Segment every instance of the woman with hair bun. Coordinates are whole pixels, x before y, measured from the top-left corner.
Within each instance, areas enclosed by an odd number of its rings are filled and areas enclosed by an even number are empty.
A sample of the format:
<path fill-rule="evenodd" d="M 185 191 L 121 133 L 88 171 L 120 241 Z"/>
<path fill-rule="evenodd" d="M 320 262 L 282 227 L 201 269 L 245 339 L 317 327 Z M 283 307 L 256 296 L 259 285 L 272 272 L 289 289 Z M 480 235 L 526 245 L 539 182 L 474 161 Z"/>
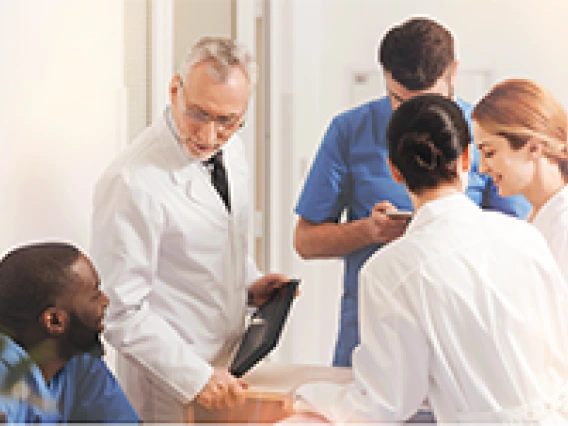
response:
<path fill-rule="evenodd" d="M 568 128 L 566 111 L 558 101 L 548 90 L 534 82 L 522 79 L 510 79 L 497 84 L 476 106 L 473 112 L 475 142 L 481 151 L 480 172 L 488 174 L 492 178 L 502 196 L 521 194 L 533 205 L 533 211 L 529 219 L 542 233 L 547 241 L 563 273 L 564 277 L 568 282 L 568 145 L 567 132 Z"/>
<path fill-rule="evenodd" d="M 464 194 L 470 165 L 470 139 L 467 123 L 460 109 L 452 100 L 436 95 L 422 95 L 406 101 L 393 113 L 387 132 L 390 168 L 394 179 L 408 188 L 415 212 L 405 234 L 371 257 L 361 272 L 360 305 L 361 343 L 353 354 L 353 381 L 349 384 L 314 383 L 301 386 L 296 393 L 301 398 L 297 405 L 335 422 L 400 422 L 412 416 L 426 397 L 439 423 L 517 422 L 566 422 L 568 418 L 568 288 L 543 236 L 532 226 L 523 221 L 495 212 L 481 210 Z"/>

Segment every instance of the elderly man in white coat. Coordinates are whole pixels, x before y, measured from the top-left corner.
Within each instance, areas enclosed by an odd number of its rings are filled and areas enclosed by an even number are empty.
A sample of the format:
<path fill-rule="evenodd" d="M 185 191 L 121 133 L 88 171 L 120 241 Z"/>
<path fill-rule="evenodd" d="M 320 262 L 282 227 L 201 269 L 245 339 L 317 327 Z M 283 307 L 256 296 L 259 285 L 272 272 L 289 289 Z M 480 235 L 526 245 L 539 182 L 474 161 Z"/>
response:
<path fill-rule="evenodd" d="M 404 102 L 393 114 L 387 132 L 390 165 L 393 178 L 407 187 L 416 211 L 404 235 L 370 258 L 361 273 L 360 310 L 361 342 L 353 354 L 353 383 L 343 386 L 326 383 L 307 384 L 299 388 L 297 409 L 317 413 L 332 422 L 366 421 L 399 422 L 409 418 L 427 397 L 440 423 L 511 423 L 515 422 L 567 424 L 568 418 L 568 288 L 543 236 L 527 223 L 498 213 L 481 210 L 463 195 L 470 163 L 470 140 L 467 122 L 455 102 L 437 95 L 423 95 Z"/>
<path fill-rule="evenodd" d="M 127 149 L 111 164 L 97 184 L 94 201 L 92 254 L 101 273 L 103 286 L 110 300 L 106 325 L 106 338 L 128 362 L 121 374 L 128 395 L 144 421 L 184 421 L 187 402 L 194 400 L 207 407 L 220 408 L 242 402 L 245 384 L 227 371 L 230 355 L 243 332 L 247 304 L 260 307 L 287 278 L 279 274 L 260 275 L 247 249 L 248 219 L 247 169 L 242 142 L 235 133 L 242 125 L 254 81 L 254 64 L 250 54 L 229 39 L 219 38 L 203 38 L 189 51 L 169 87 L 171 104 L 159 119 L 139 135 Z"/>

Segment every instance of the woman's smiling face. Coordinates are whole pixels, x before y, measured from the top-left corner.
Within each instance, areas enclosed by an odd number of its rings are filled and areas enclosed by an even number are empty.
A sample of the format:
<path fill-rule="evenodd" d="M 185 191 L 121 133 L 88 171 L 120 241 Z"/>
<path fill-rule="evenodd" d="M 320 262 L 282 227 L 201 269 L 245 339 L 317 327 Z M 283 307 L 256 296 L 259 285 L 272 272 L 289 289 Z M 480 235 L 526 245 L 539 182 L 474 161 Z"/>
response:
<path fill-rule="evenodd" d="M 519 149 L 513 149 L 508 141 L 505 137 L 487 132 L 474 120 L 473 127 L 474 141 L 481 154 L 479 167 L 479 171 L 490 176 L 497 187 L 500 196 L 505 197 L 524 193 L 534 178 L 535 164 L 529 153 L 530 146 L 529 142 Z"/>

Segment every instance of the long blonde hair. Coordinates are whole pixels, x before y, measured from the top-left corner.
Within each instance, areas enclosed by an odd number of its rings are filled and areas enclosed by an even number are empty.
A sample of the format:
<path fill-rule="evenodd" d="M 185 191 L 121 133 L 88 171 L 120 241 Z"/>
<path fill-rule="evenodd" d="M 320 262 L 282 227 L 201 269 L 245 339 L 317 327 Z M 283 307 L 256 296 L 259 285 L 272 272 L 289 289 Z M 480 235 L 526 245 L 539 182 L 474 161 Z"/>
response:
<path fill-rule="evenodd" d="M 568 181 L 568 121 L 565 109 L 549 90 L 530 80 L 522 79 L 509 79 L 497 84 L 478 102 L 473 111 L 472 118 L 482 128 L 489 133 L 507 138 L 512 149 L 519 149 L 531 140 L 535 139 L 542 143 L 544 155 L 553 160 L 557 163 L 566 181 Z"/>

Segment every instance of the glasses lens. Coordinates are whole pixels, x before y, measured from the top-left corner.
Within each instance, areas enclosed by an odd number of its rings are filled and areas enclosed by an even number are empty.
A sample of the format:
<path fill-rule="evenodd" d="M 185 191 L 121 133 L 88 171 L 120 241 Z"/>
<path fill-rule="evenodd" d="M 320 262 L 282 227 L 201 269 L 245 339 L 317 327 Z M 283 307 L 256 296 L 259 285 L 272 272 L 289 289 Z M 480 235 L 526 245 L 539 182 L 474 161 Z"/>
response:
<path fill-rule="evenodd" d="M 231 131 L 235 128 L 241 123 L 240 120 L 224 116 L 213 117 L 206 112 L 196 108 L 192 107 L 187 107 L 185 110 L 185 114 L 187 118 L 191 121 L 196 124 L 203 125 L 207 124 L 212 121 L 214 122 L 217 129 L 222 132 L 227 132 Z"/>

